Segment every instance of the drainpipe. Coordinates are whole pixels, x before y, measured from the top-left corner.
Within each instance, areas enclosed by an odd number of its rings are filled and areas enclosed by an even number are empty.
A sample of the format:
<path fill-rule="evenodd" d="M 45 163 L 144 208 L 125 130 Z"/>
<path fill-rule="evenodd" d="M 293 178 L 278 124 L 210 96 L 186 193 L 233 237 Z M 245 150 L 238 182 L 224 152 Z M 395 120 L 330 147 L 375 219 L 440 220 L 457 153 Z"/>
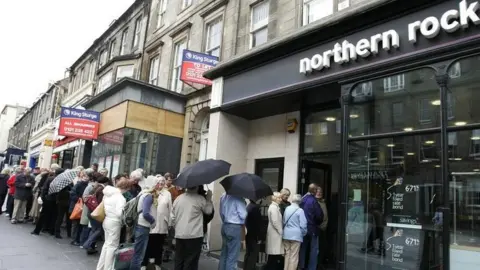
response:
<path fill-rule="evenodd" d="M 142 49 L 141 61 L 139 66 L 138 73 L 138 78 L 141 82 L 142 80 L 142 74 L 144 63 L 144 59 L 145 55 L 147 38 L 149 31 L 150 13 L 150 9 L 152 1 L 150 0 L 144 0 L 144 14 L 148 15 L 147 16 L 146 24 L 145 26 L 144 39 Z"/>

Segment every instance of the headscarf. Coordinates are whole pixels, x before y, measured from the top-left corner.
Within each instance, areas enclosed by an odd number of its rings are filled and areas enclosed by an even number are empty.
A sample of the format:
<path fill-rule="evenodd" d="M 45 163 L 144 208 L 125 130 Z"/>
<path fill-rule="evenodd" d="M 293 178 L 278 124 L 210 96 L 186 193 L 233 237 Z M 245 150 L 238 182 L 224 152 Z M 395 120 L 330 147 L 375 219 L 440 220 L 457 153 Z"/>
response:
<path fill-rule="evenodd" d="M 156 208 L 158 205 L 158 197 L 160 193 L 160 190 L 158 190 L 155 188 L 158 184 L 160 182 L 160 178 L 159 178 L 155 176 L 151 175 L 146 178 L 144 188 L 144 193 L 149 194 L 151 194 L 153 198 L 153 203 L 155 206 Z"/>

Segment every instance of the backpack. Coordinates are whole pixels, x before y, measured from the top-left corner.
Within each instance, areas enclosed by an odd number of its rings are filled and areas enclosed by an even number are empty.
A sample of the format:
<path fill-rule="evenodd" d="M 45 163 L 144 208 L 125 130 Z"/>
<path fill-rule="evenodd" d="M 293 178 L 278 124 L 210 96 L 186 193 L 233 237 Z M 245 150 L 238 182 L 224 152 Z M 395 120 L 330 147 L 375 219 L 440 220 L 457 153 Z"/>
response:
<path fill-rule="evenodd" d="M 134 198 L 127 202 L 122 212 L 122 225 L 127 226 L 125 227 L 131 228 L 136 225 L 139 215 L 142 211 L 142 210 L 138 211 L 138 204 L 140 199 L 144 194 L 141 193 Z"/>

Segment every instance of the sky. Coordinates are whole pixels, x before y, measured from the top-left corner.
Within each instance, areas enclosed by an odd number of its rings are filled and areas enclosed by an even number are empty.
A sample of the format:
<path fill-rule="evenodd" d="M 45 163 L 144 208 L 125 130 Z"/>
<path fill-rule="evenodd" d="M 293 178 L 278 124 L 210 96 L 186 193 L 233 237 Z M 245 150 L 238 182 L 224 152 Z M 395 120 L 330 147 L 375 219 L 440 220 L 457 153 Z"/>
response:
<path fill-rule="evenodd" d="M 0 111 L 6 103 L 14 105 L 18 104 L 30 107 L 39 96 L 48 90 L 48 83 L 64 78 L 65 70 L 77 60 L 109 26 L 113 20 L 119 17 L 135 0 L 0 0 L 0 32 L 2 37 L 0 43 L 1 62 L 0 67 Z"/>

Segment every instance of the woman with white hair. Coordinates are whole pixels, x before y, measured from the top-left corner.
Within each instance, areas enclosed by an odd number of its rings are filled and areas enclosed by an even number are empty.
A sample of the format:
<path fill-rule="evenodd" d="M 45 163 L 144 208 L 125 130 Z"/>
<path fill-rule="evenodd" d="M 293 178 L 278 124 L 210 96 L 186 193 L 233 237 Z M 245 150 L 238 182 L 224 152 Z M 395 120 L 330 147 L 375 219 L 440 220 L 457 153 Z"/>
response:
<path fill-rule="evenodd" d="M 166 179 L 162 176 L 157 175 L 155 178 L 158 181 L 157 186 L 158 192 L 156 220 L 156 225 L 150 232 L 148 243 L 146 251 L 143 262 L 143 265 L 147 265 L 149 261 L 153 260 L 153 262 L 156 266 L 160 267 L 162 262 L 163 247 L 166 237 L 168 233 L 168 229 L 171 225 L 172 200 L 170 192 L 164 189 L 166 183 Z"/>
<path fill-rule="evenodd" d="M 279 205 L 282 200 L 282 194 L 278 192 L 274 192 L 272 196 L 272 201 L 268 209 L 268 218 L 269 222 L 268 224 L 266 242 L 266 254 L 268 255 L 267 268 L 273 270 L 281 269 L 282 267 L 283 258 L 284 250 L 282 242 L 283 228 L 282 216 Z"/>
<path fill-rule="evenodd" d="M 143 176 L 142 171 L 138 170 L 131 172 L 129 180 L 131 181 L 131 188 L 130 192 L 134 198 L 135 197 L 142 191 L 141 185 L 140 187 L 139 182 L 143 180 Z"/>
<path fill-rule="evenodd" d="M 302 197 L 299 193 L 293 196 L 292 204 L 286 208 L 284 213 L 283 220 L 283 225 L 284 229 L 283 234 L 283 242 L 285 250 L 285 263 L 284 270 L 296 270 L 298 266 L 300 246 L 303 241 L 303 237 L 307 234 L 307 221 L 303 209 L 299 207 L 300 202 L 301 204 Z"/>

